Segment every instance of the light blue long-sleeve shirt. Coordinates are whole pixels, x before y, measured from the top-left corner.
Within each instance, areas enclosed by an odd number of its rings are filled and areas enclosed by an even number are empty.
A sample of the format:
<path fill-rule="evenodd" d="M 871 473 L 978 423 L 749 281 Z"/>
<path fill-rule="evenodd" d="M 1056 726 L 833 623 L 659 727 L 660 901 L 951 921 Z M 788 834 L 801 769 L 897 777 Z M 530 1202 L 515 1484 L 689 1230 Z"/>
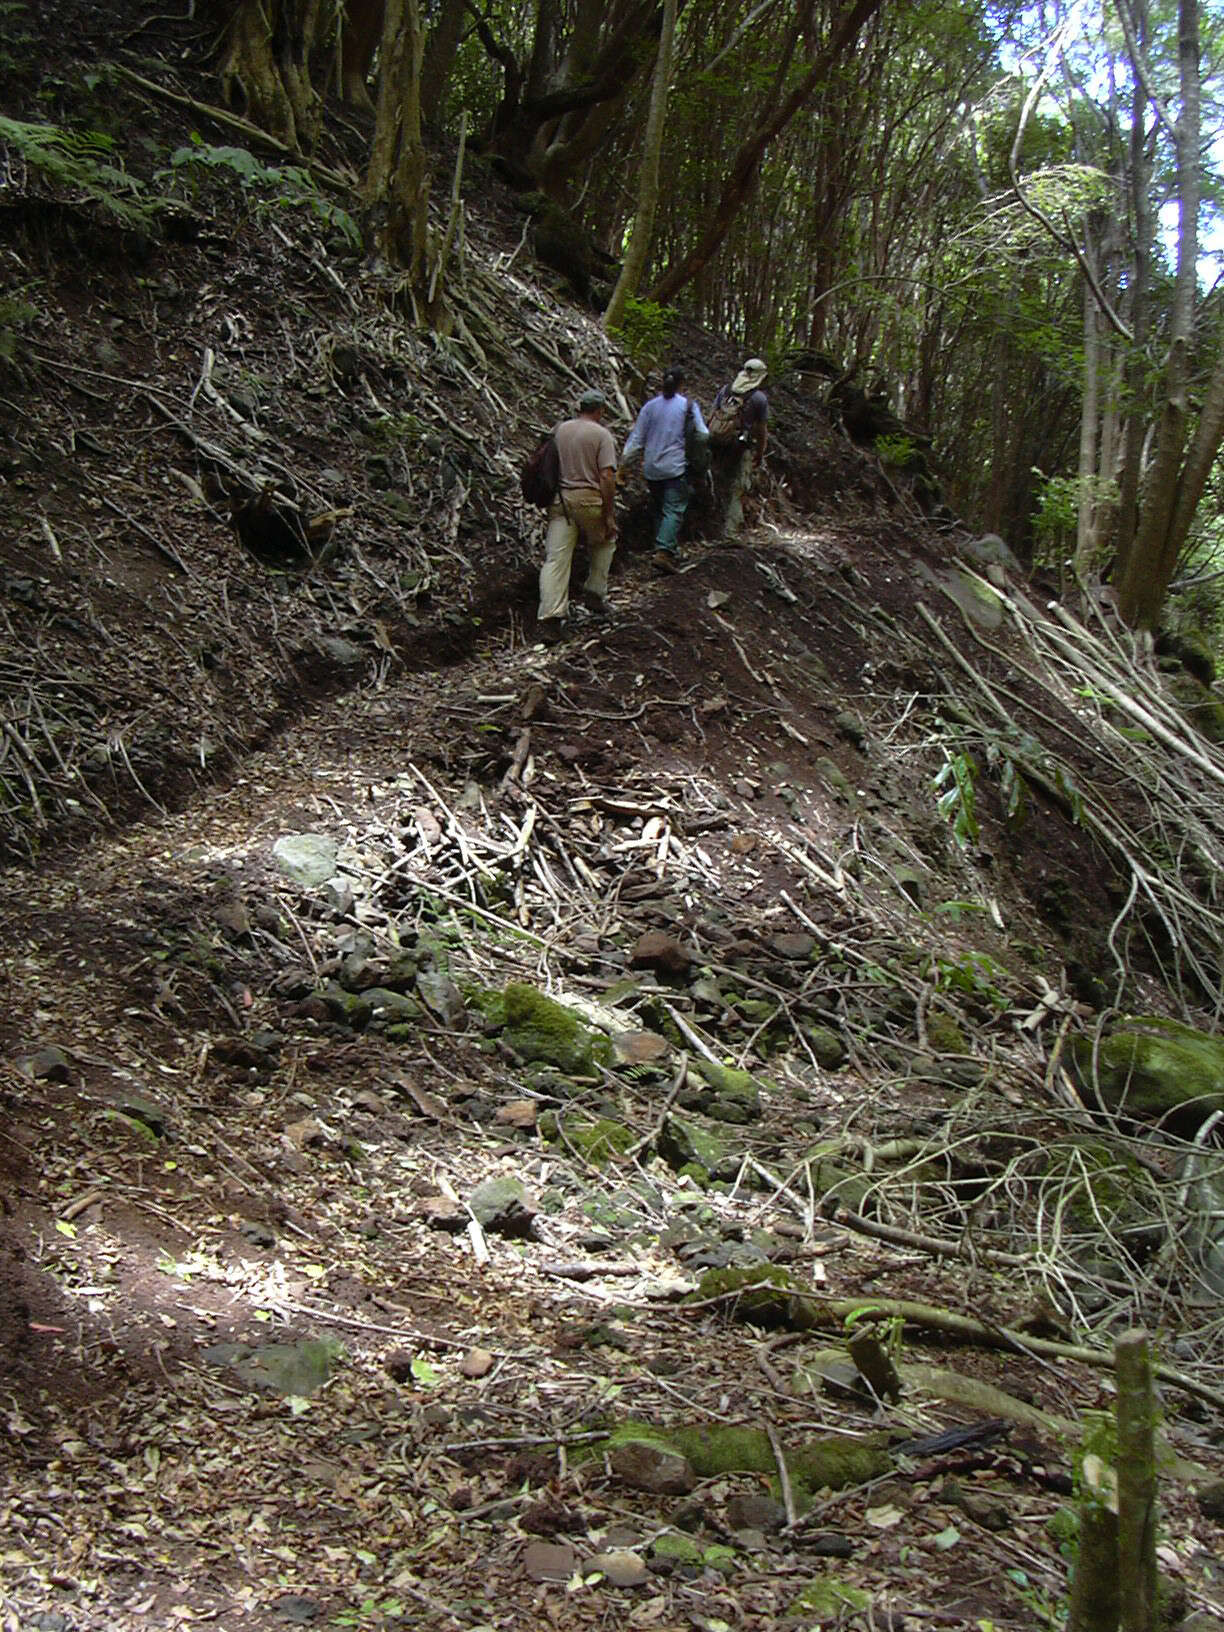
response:
<path fill-rule="evenodd" d="M 647 480 L 662 480 L 684 475 L 686 470 L 684 423 L 689 399 L 679 392 L 669 398 L 658 395 L 648 401 L 641 410 L 624 446 L 621 463 L 627 463 L 641 450 L 643 457 L 643 472 Z M 694 419 L 698 434 L 709 434 L 695 398 L 693 404 Z"/>

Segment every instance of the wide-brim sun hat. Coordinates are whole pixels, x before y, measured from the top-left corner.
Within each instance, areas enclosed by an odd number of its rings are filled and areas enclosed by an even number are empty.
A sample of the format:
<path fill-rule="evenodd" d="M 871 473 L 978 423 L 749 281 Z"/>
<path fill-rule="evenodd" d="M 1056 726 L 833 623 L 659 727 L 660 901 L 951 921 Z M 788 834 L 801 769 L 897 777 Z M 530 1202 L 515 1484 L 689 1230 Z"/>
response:
<path fill-rule="evenodd" d="M 757 388 L 768 373 L 768 365 L 760 358 L 750 358 L 745 361 L 731 386 L 731 392 L 735 395 L 743 395 Z"/>

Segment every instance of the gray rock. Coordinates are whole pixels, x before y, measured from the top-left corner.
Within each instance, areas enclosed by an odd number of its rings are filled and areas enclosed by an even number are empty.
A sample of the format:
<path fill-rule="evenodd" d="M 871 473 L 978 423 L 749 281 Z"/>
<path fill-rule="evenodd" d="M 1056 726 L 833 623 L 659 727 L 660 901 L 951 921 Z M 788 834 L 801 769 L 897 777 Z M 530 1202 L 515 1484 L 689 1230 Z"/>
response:
<path fill-rule="evenodd" d="M 468 1025 L 468 1016 L 463 997 L 457 985 L 447 974 L 437 971 L 421 971 L 417 976 L 417 990 L 425 1006 L 450 1031 L 464 1031 Z"/>
<path fill-rule="evenodd" d="M 63 1084 L 71 1080 L 72 1070 L 68 1055 L 59 1047 L 51 1046 L 42 1049 L 22 1060 L 21 1069 L 26 1076 L 33 1080 L 42 1080 Z"/>
<path fill-rule="evenodd" d="M 612 1586 L 629 1587 L 644 1585 L 649 1577 L 646 1564 L 638 1554 L 627 1549 L 617 1549 L 592 1556 L 583 1566 L 584 1576 L 600 1572 Z"/>
<path fill-rule="evenodd" d="M 609 1455 L 609 1465 L 622 1482 L 634 1489 L 662 1495 L 683 1495 L 694 1489 L 697 1478 L 688 1460 L 678 1451 L 648 1440 L 632 1440 L 618 1446 Z"/>
<path fill-rule="evenodd" d="M 1023 571 L 1020 562 L 1002 538 L 994 533 L 988 533 L 960 545 L 959 553 L 965 558 L 983 567 L 997 566 L 1015 572 Z"/>
<path fill-rule="evenodd" d="M 349 915 L 353 910 L 355 902 L 353 889 L 349 881 L 342 877 L 337 876 L 326 879 L 320 888 L 320 896 L 323 903 L 336 918 L 343 918 Z"/>
<path fill-rule="evenodd" d="M 296 1344 L 272 1344 L 256 1347 L 235 1343 L 215 1345 L 203 1351 L 203 1358 L 208 1364 L 231 1369 L 247 1385 L 260 1391 L 290 1396 L 307 1396 L 316 1392 L 325 1384 L 344 1351 L 343 1346 L 331 1339 L 306 1339 Z"/>
<path fill-rule="evenodd" d="M 509 1175 L 485 1181 L 472 1192 L 468 1204 L 473 1215 L 484 1231 L 511 1237 L 526 1237 L 532 1234 L 535 1209 L 521 1180 Z"/>
<path fill-rule="evenodd" d="M 273 845 L 273 856 L 284 873 L 303 888 L 317 888 L 335 875 L 338 851 L 337 843 L 326 835 L 314 833 L 284 835 Z"/>
<path fill-rule="evenodd" d="M 782 1504 L 770 1497 L 760 1494 L 750 1493 L 731 1497 L 727 1504 L 726 1515 L 728 1526 L 734 1530 L 753 1530 L 768 1532 L 779 1530 L 786 1522 L 786 1510 Z"/>
<path fill-rule="evenodd" d="M 693 954 L 673 936 L 659 930 L 651 930 L 640 936 L 633 949 L 630 960 L 631 966 L 649 968 L 673 977 L 682 978 L 687 975 L 693 964 Z"/>

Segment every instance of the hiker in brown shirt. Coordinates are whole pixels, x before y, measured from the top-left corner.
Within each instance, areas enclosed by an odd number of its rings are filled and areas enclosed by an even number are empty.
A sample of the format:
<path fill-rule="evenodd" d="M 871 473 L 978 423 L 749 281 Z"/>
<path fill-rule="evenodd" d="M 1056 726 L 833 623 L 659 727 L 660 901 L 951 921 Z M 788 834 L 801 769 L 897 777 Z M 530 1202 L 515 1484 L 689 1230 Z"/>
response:
<path fill-rule="evenodd" d="M 607 400 L 601 392 L 591 389 L 580 398 L 578 415 L 561 423 L 555 433 L 560 466 L 560 491 L 549 509 L 544 561 L 539 581 L 538 636 L 548 643 L 561 638 L 569 603 L 569 585 L 574 550 L 580 535 L 589 550 L 590 562 L 583 593 L 584 604 L 598 617 L 607 613 L 608 573 L 614 553 L 617 529 L 614 510 L 616 458 L 613 434 L 601 423 Z"/>

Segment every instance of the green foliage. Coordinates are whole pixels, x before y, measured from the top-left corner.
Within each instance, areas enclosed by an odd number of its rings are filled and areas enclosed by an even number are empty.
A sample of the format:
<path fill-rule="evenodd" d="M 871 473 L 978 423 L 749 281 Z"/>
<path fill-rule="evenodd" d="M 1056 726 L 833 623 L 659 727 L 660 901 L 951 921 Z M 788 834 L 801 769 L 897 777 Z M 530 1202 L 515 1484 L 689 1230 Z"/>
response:
<path fill-rule="evenodd" d="M 1005 987 L 1012 982 L 1009 971 L 984 952 L 968 952 L 955 961 L 932 957 L 923 972 L 939 992 L 956 992 L 984 1000 L 1001 1013 L 1011 1005 Z"/>
<path fill-rule="evenodd" d="M 908 469 L 914 459 L 916 448 L 912 438 L 904 433 L 879 436 L 875 439 L 874 447 L 884 466 L 900 470 Z"/>
<path fill-rule="evenodd" d="M 259 193 L 262 207 L 306 208 L 329 229 L 338 232 L 355 253 L 364 248 L 360 230 L 350 214 L 322 195 L 308 169 L 293 165 L 267 166 L 245 148 L 209 145 L 193 132 L 190 146 L 179 148 L 171 156 L 172 171 L 189 176 L 195 169 L 234 176 L 245 192 Z"/>
<path fill-rule="evenodd" d="M 644 371 L 657 364 L 669 350 L 676 316 L 674 309 L 630 296 L 626 300 L 624 313 L 620 327 L 612 331 L 633 362 Z"/>
<path fill-rule="evenodd" d="M 94 205 L 127 229 L 148 231 L 154 221 L 155 205 L 140 196 L 146 191 L 143 183 L 112 162 L 115 144 L 112 138 L 96 130 L 77 132 L 55 124 L 19 121 L 0 114 L 0 142 L 52 187 L 65 190 Z"/>
<path fill-rule="evenodd" d="M 938 793 L 937 805 L 940 815 L 951 823 L 954 837 L 960 848 L 966 848 L 978 840 L 979 828 L 976 816 L 976 787 L 977 765 L 967 753 L 948 754 L 945 749 L 945 763 L 933 780 L 933 786 Z"/>
<path fill-rule="evenodd" d="M 1034 467 L 1033 474 L 1038 483 L 1032 526 L 1037 548 L 1034 559 L 1037 564 L 1049 565 L 1059 560 L 1073 544 L 1076 532 L 1079 490 L 1079 478 L 1064 476 L 1048 476 Z"/>
<path fill-rule="evenodd" d="M 35 38 L 25 25 L 29 10 L 22 0 L 0 0 L 0 73 L 13 73 L 22 69 L 30 57 Z"/>

